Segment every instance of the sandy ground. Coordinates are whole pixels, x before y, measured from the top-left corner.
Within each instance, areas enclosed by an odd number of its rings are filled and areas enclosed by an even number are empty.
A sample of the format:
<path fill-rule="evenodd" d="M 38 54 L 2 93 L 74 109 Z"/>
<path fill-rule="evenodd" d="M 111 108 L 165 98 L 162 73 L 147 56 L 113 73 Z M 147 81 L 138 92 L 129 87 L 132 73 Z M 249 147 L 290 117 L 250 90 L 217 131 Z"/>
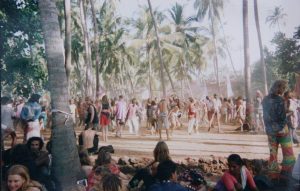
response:
<path fill-rule="evenodd" d="M 240 154 L 242 158 L 255 159 L 268 159 L 269 155 L 269 152 L 267 140 L 267 136 L 262 132 L 257 134 L 246 132 L 235 131 L 236 126 L 228 125 L 222 125 L 222 133 L 217 133 L 217 128 L 212 129 L 209 133 L 206 128 L 200 128 L 198 134 L 188 135 L 186 127 L 184 128 L 175 130 L 170 141 L 166 141 L 166 135 L 163 131 L 163 138 L 169 147 L 170 153 L 174 160 L 178 160 L 189 157 L 196 158 L 212 155 L 226 157 L 231 154 L 234 153 Z M 151 132 L 144 127 L 142 127 L 138 136 L 128 133 L 128 129 L 125 128 L 122 138 L 115 138 L 114 133 L 110 133 L 109 141 L 105 143 L 101 141 L 101 135 L 100 140 L 99 147 L 105 145 L 113 145 L 115 152 L 114 157 L 128 156 L 137 158 L 144 157 L 152 158 L 153 156 L 152 152 L 158 140 L 158 136 L 149 134 Z M 23 132 L 19 130 L 17 131 L 18 139 L 18 143 L 22 143 Z M 48 141 L 50 136 L 50 131 L 47 131 L 42 132 L 46 142 Z M 300 153 L 300 147 L 294 146 L 294 152 L 296 156 Z M 76 134 L 80 133 L 82 129 L 76 127 Z M 279 159 L 283 158 L 282 157 L 281 151 L 279 149 Z M 5 140 L 6 147 L 8 147 L 9 140 Z"/>

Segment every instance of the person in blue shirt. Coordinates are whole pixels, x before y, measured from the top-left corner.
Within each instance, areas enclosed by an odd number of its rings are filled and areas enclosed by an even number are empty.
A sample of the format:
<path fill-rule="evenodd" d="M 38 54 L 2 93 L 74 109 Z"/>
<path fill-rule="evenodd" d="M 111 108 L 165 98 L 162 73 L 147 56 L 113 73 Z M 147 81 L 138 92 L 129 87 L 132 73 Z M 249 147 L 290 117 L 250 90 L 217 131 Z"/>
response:
<path fill-rule="evenodd" d="M 32 94 L 29 100 L 28 101 L 23 107 L 21 111 L 20 117 L 26 124 L 24 131 L 24 142 L 30 138 L 33 137 L 41 137 L 40 130 L 41 128 L 39 122 L 39 118 L 41 114 L 42 109 L 39 103 L 39 100 L 41 96 L 38 94 Z"/>
<path fill-rule="evenodd" d="M 157 168 L 157 173 L 156 177 L 158 181 L 158 182 L 152 185 L 149 189 L 149 191 L 188 191 L 188 189 L 182 186 L 178 183 L 177 182 L 177 172 L 176 174 L 177 167 L 176 163 L 175 163 L 171 160 L 167 160 L 160 163 Z"/>

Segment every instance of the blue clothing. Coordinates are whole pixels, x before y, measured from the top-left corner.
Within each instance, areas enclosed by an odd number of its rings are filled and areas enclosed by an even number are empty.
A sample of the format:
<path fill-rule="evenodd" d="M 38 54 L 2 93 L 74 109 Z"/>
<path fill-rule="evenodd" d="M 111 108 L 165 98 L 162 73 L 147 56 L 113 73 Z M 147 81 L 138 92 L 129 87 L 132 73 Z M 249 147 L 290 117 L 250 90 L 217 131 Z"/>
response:
<path fill-rule="evenodd" d="M 41 114 L 42 109 L 40 105 L 36 102 L 28 102 L 23 106 L 20 116 L 20 118 L 26 121 L 34 121 L 38 120 Z"/>
<path fill-rule="evenodd" d="M 149 189 L 149 191 L 188 191 L 188 189 L 184 187 L 177 183 L 173 182 L 165 182 L 161 183 L 156 183 L 152 185 Z"/>
<path fill-rule="evenodd" d="M 262 102 L 263 108 L 263 117 L 267 135 L 274 135 L 276 134 L 284 128 L 287 123 L 287 119 L 285 109 L 284 103 L 284 99 L 280 96 L 271 94 L 265 97 L 264 98 Z"/>

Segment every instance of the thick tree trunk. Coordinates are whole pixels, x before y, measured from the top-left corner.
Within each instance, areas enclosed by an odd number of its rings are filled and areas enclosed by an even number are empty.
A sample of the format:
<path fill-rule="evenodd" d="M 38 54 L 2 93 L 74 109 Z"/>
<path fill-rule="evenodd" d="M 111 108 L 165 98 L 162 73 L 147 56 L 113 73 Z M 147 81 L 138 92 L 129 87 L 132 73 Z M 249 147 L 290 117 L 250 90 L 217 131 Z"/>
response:
<path fill-rule="evenodd" d="M 267 79 L 266 72 L 266 65 L 265 65 L 263 49 L 261 36 L 259 20 L 258 9 L 257 0 L 254 0 L 254 7 L 255 19 L 257 32 L 259 44 L 260 52 L 260 57 L 261 65 L 263 70 L 264 86 L 264 90 L 266 96 L 268 93 Z"/>
<path fill-rule="evenodd" d="M 252 123 L 252 118 L 251 113 L 252 108 L 251 89 L 251 79 L 250 60 L 249 42 L 248 23 L 248 2 L 247 0 L 243 0 L 243 28 L 244 48 L 244 66 L 245 80 L 245 84 L 246 104 L 246 123 L 248 123 L 251 127 Z"/>
<path fill-rule="evenodd" d="M 68 82 L 69 82 L 70 75 L 71 71 L 71 35 L 72 37 L 71 28 L 71 5 L 70 0 L 64 0 L 65 19 L 65 62 L 66 74 Z"/>
<path fill-rule="evenodd" d="M 98 97 L 99 92 L 100 88 L 99 79 L 99 67 L 100 63 L 99 48 L 99 42 L 98 25 L 96 16 L 96 12 L 94 6 L 94 1 L 92 0 L 90 0 L 92 13 L 93 21 L 94 27 L 93 25 L 94 33 L 94 48 L 96 59 L 96 96 Z"/>
<path fill-rule="evenodd" d="M 91 54 L 89 44 L 89 38 L 87 30 L 86 16 L 85 11 L 86 6 L 85 5 L 85 0 L 79 0 L 80 12 L 81 24 L 83 29 L 84 37 L 84 46 L 85 50 L 84 54 L 84 58 L 86 66 L 86 75 L 85 92 L 86 90 L 85 95 L 92 98 L 93 94 L 92 85 L 93 84 L 92 79 L 92 73 L 91 58 Z"/>
<path fill-rule="evenodd" d="M 150 12 L 154 26 L 155 30 L 156 37 L 158 49 L 158 55 L 160 63 L 160 73 L 161 83 L 163 95 L 163 97 L 166 97 L 166 89 L 164 79 L 163 69 L 164 65 L 163 63 L 161 47 L 160 43 L 160 39 L 159 39 L 157 27 L 155 19 L 153 13 L 151 4 L 150 0 L 148 0 L 148 3 Z M 166 69 L 166 66 L 165 67 Z"/>
<path fill-rule="evenodd" d="M 69 112 L 68 101 L 69 97 L 68 92 L 66 73 L 64 65 L 64 50 L 63 41 L 61 38 L 58 20 L 58 14 L 54 0 L 39 0 L 39 7 L 41 14 L 42 27 L 45 41 L 45 48 L 49 80 L 49 87 L 51 94 L 51 108 L 68 112 Z M 56 190 L 66 191 L 75 188 L 78 175 L 80 171 L 80 164 L 76 144 L 76 139 L 74 129 L 74 124 L 71 119 L 66 121 L 64 114 L 56 112 L 52 114 L 52 160 L 52 172 L 56 186 Z"/>

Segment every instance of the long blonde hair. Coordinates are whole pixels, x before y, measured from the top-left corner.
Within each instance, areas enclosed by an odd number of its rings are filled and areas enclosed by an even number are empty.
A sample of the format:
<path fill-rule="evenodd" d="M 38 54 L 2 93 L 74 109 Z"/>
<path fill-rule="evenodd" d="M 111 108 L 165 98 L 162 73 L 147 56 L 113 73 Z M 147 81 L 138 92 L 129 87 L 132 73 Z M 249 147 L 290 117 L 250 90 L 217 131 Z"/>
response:
<path fill-rule="evenodd" d="M 14 165 L 8 170 L 7 177 L 11 175 L 17 175 L 21 176 L 22 179 L 24 179 L 24 182 L 22 186 L 22 191 L 26 190 L 28 186 L 29 186 L 31 181 L 30 182 L 30 177 L 28 171 L 28 170 L 25 166 L 21 165 Z"/>

